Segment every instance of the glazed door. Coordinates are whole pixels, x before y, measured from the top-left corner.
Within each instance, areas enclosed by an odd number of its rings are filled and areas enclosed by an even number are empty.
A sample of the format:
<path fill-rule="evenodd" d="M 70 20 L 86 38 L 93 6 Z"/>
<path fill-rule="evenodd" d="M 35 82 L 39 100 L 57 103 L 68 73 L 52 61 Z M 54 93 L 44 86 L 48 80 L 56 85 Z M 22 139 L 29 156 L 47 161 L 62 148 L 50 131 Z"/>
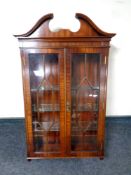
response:
<path fill-rule="evenodd" d="M 103 140 L 103 124 L 101 124 L 104 120 L 102 105 L 101 101 L 103 100 L 103 92 L 104 86 L 103 82 L 104 80 L 103 78 L 104 72 L 102 72 L 103 68 L 103 54 L 100 54 L 100 49 L 86 49 L 73 49 L 69 50 L 67 58 L 67 71 L 68 73 L 66 77 L 67 79 L 67 86 L 66 84 L 67 90 L 66 108 L 67 116 L 67 151 L 69 155 L 90 156 L 90 152 L 93 157 L 92 151 L 95 155 L 101 150 L 100 146 Z"/>
<path fill-rule="evenodd" d="M 65 99 L 64 80 L 64 62 L 63 51 L 59 49 L 27 49 L 25 55 L 24 62 L 26 62 L 25 67 L 24 77 L 25 85 L 25 100 L 26 102 L 25 107 L 26 113 L 27 133 L 28 149 L 28 153 L 30 156 L 44 156 L 48 157 L 57 156 L 63 156 L 65 148 L 64 135 L 65 130 L 64 129 L 65 122 L 64 117 L 65 117 L 64 104 Z"/>

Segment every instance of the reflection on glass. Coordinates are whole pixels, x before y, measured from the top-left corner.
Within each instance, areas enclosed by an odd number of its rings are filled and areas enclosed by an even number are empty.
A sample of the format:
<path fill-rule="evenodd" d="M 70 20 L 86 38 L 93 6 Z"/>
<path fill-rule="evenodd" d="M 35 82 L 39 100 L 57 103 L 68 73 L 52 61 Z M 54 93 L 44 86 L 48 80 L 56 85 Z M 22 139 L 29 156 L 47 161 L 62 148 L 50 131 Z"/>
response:
<path fill-rule="evenodd" d="M 38 68 L 40 69 L 36 70 L 33 71 L 36 77 L 37 76 L 44 77 L 44 73 L 43 68 Z"/>
<path fill-rule="evenodd" d="M 90 151 L 94 150 L 94 152 L 97 148 L 97 124 L 99 105 L 99 69 L 100 55 L 98 54 L 86 54 L 74 53 L 73 55 L 72 53 L 71 65 L 72 69 L 71 70 L 71 89 L 72 93 L 71 99 L 72 103 L 71 110 L 72 108 L 71 115 L 71 150 L 74 151 Z"/>
<path fill-rule="evenodd" d="M 32 105 L 33 129 L 34 150 L 36 152 L 59 152 L 60 150 L 60 118 L 59 120 L 60 114 L 59 92 L 59 64 L 58 55 L 53 53 L 48 54 L 32 53 L 33 54 L 29 54 L 29 61 L 30 81 L 31 101 Z"/>

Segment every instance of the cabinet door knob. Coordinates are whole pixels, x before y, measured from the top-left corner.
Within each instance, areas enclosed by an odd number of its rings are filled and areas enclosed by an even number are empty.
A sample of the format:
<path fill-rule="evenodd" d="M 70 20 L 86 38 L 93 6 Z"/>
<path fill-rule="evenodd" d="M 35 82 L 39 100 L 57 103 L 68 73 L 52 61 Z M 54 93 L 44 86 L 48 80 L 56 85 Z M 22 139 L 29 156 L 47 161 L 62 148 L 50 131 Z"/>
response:
<path fill-rule="evenodd" d="M 71 106 L 69 102 L 67 102 L 66 105 L 66 110 L 67 112 L 71 112 Z"/>

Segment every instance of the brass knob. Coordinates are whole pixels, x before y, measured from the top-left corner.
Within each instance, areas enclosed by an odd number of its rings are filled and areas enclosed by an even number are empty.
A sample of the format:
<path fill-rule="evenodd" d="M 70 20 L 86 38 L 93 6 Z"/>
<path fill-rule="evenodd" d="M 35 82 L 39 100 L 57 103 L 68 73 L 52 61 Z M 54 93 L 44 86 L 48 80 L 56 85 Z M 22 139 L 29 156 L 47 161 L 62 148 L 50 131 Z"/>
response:
<path fill-rule="evenodd" d="M 66 106 L 66 110 L 67 112 L 71 112 L 71 106 L 69 102 L 67 102 Z"/>

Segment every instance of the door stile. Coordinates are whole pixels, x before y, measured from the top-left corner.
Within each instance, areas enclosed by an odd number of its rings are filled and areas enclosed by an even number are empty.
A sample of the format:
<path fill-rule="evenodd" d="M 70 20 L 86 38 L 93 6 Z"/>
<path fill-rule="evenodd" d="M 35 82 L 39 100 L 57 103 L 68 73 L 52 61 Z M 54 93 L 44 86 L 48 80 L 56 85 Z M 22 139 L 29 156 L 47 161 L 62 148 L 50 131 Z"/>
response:
<path fill-rule="evenodd" d="M 68 49 L 66 49 L 66 109 L 65 107 L 66 113 L 66 151 L 67 155 L 69 155 L 71 151 L 71 57 L 70 50 Z"/>
<path fill-rule="evenodd" d="M 66 98 L 65 95 L 66 91 L 65 90 L 65 56 L 64 51 L 61 51 L 59 59 L 60 65 L 59 63 L 60 67 L 60 73 L 59 71 L 60 77 L 60 129 L 61 133 L 60 137 L 61 145 L 61 156 L 65 156 L 66 144 L 65 136 L 66 128 L 65 117 L 66 119 L 65 103 Z"/>

